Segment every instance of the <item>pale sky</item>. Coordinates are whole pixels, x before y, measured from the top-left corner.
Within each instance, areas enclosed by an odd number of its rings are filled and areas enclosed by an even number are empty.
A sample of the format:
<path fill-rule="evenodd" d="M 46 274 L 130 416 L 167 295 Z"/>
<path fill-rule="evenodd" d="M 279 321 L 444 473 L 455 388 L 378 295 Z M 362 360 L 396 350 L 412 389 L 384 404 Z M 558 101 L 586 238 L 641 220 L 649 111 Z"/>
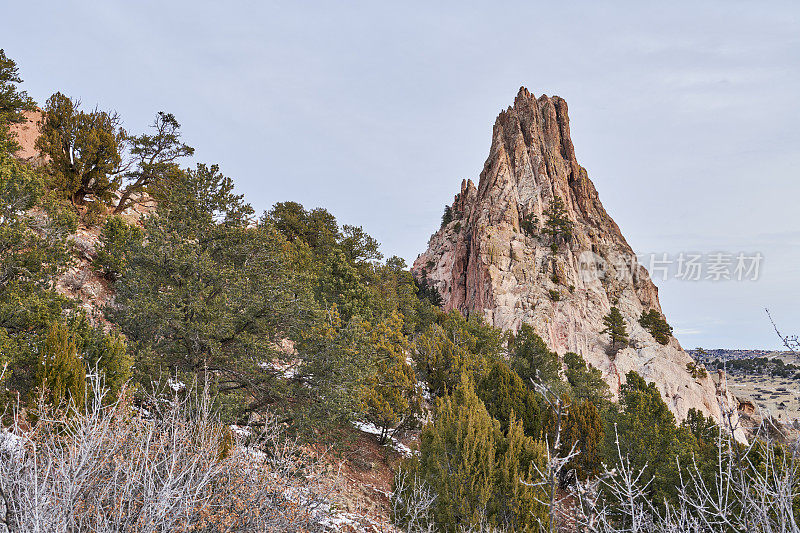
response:
<path fill-rule="evenodd" d="M 758 282 L 658 281 L 662 306 L 684 347 L 778 347 L 778 342 L 762 309 L 768 306 L 783 329 L 800 333 L 800 224 L 797 206 L 800 190 L 800 10 L 796 2 L 727 2 L 436 2 L 293 2 L 4 2 L 0 12 L 4 21 L 0 46 L 19 63 L 27 91 L 40 103 L 57 89 L 91 107 L 118 110 L 130 131 L 142 132 L 160 109 L 176 114 L 200 161 L 219 164 L 259 213 L 278 201 L 292 200 L 329 209 L 341 222 L 361 225 L 381 242 L 384 255 L 402 255 L 410 263 L 423 249 L 464 177 L 476 180 L 488 153 L 492 125 L 498 112 L 512 103 L 519 87 L 567 99 L 577 157 L 595 184 L 605 206 L 637 253 L 761 252 L 764 257 Z"/>

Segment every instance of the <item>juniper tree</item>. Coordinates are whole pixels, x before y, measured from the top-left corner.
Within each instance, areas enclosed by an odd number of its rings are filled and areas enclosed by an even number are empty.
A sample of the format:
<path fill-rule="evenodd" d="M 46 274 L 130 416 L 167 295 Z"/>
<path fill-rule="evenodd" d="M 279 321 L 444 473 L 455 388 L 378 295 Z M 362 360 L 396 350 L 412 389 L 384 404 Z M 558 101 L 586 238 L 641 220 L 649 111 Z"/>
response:
<path fill-rule="evenodd" d="M 37 386 L 34 392 L 45 397 L 52 406 L 63 408 L 73 406 L 79 409 L 83 408 L 86 391 L 86 369 L 83 361 L 79 355 L 76 340 L 73 332 L 68 325 L 61 323 L 52 323 L 49 327 L 40 354 L 36 374 L 36 380 Z"/>
<path fill-rule="evenodd" d="M 121 120 L 116 113 L 96 110 L 85 112 L 80 109 L 80 102 L 57 92 L 48 99 L 45 105 L 40 137 L 36 140 L 36 148 L 50 160 L 47 165 L 52 178 L 52 187 L 61 192 L 77 206 L 85 205 L 87 196 L 102 204 L 109 204 L 119 184 L 119 175 L 126 169 L 123 163 L 123 153 L 128 136 L 121 126 Z"/>
<path fill-rule="evenodd" d="M 36 348 L 49 323 L 59 319 L 64 309 L 71 307 L 71 302 L 54 290 L 53 281 L 66 267 L 70 259 L 66 244 L 66 235 L 76 227 L 74 214 L 61 208 L 48 193 L 44 178 L 36 171 L 20 162 L 0 147 L 0 367 L 6 368 L 3 385 L 0 389 L 0 396 L 13 395 L 18 392 L 25 396 L 33 385 L 38 354 Z"/>
<path fill-rule="evenodd" d="M 535 392 L 524 382 L 520 376 L 503 361 L 496 361 L 487 377 L 480 382 L 477 388 L 477 393 L 491 416 L 498 421 L 504 431 L 508 429 L 514 416 L 523 426 L 526 435 L 536 438 L 540 438 L 543 424 L 541 409 Z"/>
<path fill-rule="evenodd" d="M 491 417 L 478 397 L 468 376 L 464 373 L 451 396 L 438 399 L 434 421 L 422 430 L 419 456 L 412 458 L 401 466 L 400 472 L 429 486 L 435 495 L 433 516 L 434 526 L 443 531 L 454 532 L 482 525 L 490 525 L 517 531 L 535 531 L 547 514 L 541 503 L 542 490 L 535 486 L 537 466 L 541 467 L 544 453 L 541 445 L 525 435 L 522 423 L 511 417 L 507 431 L 502 431 L 498 422 Z"/>
<path fill-rule="evenodd" d="M 402 331 L 403 321 L 399 314 L 395 313 L 388 318 L 376 324 L 371 331 L 371 342 L 374 352 L 374 367 L 361 394 L 366 420 L 372 423 L 381 430 L 379 443 L 384 444 L 389 436 L 398 428 L 412 424 L 420 409 L 420 401 L 413 367 L 405 360 L 410 350 L 410 343 Z"/>
<path fill-rule="evenodd" d="M 34 101 L 29 97 L 25 91 L 21 91 L 18 86 L 22 81 L 16 64 L 14 60 L 6 56 L 5 51 L 0 48 L 0 151 L 12 153 L 19 149 L 19 145 L 11 135 L 9 130 L 11 125 L 26 122 L 25 112 L 35 109 Z"/>

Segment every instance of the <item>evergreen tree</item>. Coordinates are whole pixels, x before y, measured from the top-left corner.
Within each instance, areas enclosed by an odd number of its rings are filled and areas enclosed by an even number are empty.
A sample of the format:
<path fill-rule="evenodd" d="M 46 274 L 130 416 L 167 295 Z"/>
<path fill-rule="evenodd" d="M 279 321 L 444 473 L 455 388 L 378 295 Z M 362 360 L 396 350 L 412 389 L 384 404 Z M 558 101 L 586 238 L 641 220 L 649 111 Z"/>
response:
<path fill-rule="evenodd" d="M 79 356 L 73 332 L 66 324 L 54 323 L 49 326 L 46 338 L 40 353 L 36 376 L 37 392 L 44 395 L 50 404 L 56 407 L 65 408 L 71 405 L 78 409 L 83 409 L 86 392 L 86 370 L 83 362 Z"/>
<path fill-rule="evenodd" d="M 487 377 L 481 381 L 477 391 L 489 414 L 495 419 L 499 421 L 503 431 L 507 431 L 516 413 L 518 422 L 522 424 L 525 434 L 537 439 L 541 437 L 542 425 L 542 415 L 539 401 L 534 391 L 503 361 L 496 361 Z"/>
<path fill-rule="evenodd" d="M 95 261 L 95 265 L 105 277 L 111 280 L 116 280 L 124 273 L 127 268 L 129 250 L 142 241 L 144 237 L 143 231 L 137 226 L 129 223 L 117 216 L 111 216 L 106 221 L 100 234 L 99 239 L 100 244 Z"/>
<path fill-rule="evenodd" d="M 650 309 L 647 313 L 643 311 L 639 321 L 640 325 L 649 331 L 656 341 L 663 345 L 668 344 L 670 339 L 672 336 L 672 327 L 668 324 L 666 320 L 659 312 L 654 309 Z"/>
<path fill-rule="evenodd" d="M 602 463 L 602 453 L 604 441 L 604 427 L 602 418 L 596 406 L 591 400 L 576 400 L 570 404 L 564 424 L 562 436 L 563 437 L 561 453 L 566 456 L 573 448 L 580 453 L 564 469 L 562 483 L 569 483 L 574 476 L 583 481 L 599 474 Z"/>
<path fill-rule="evenodd" d="M 539 520 L 546 518 L 546 511 L 541 504 L 541 490 L 533 486 L 535 467 L 543 464 L 544 452 L 541 445 L 525 435 L 522 424 L 511 417 L 508 430 L 503 433 L 498 422 L 492 419 L 477 396 L 467 375 L 462 376 L 452 395 L 438 399 L 435 419 L 422 430 L 419 456 L 411 459 L 401 466 L 401 472 L 406 472 L 429 485 L 436 495 L 433 514 L 436 527 L 444 531 L 454 532 L 485 524 L 521 531 L 535 531 Z"/>
<path fill-rule="evenodd" d="M 647 384 L 644 379 L 632 370 L 626 376 L 626 383 L 621 386 L 619 406 L 609 410 L 605 433 L 604 454 L 606 463 L 611 465 L 618 464 L 617 444 L 625 458 L 630 461 L 633 471 L 643 470 L 642 483 L 652 481 L 649 487 L 651 501 L 659 505 L 667 499 L 674 502 L 679 481 L 678 463 L 685 465 L 691 464 L 692 454 L 696 452 L 696 441 L 686 426 L 677 427 L 674 417 L 653 383 Z"/>
<path fill-rule="evenodd" d="M 545 342 L 535 331 L 532 326 L 523 323 L 516 336 L 509 341 L 509 351 L 511 355 L 512 366 L 522 379 L 530 386 L 531 381 L 539 383 L 554 384 L 560 383 L 559 371 L 560 365 L 557 354 L 549 350 Z"/>
<path fill-rule="evenodd" d="M 456 531 L 458 527 L 467 527 L 480 523 L 493 495 L 498 434 L 500 425 L 492 419 L 476 395 L 466 375 L 462 375 L 462 379 L 452 395 L 438 400 L 435 421 L 423 429 L 420 448 L 420 472 L 438 494 L 435 506 L 436 523 L 446 531 Z"/>
<path fill-rule="evenodd" d="M 280 409 L 299 431 L 309 435 L 323 431 L 331 431 L 364 417 L 365 404 L 361 395 L 375 371 L 376 351 L 370 325 L 357 316 L 344 323 L 335 307 L 325 312 L 324 319 L 307 325 L 300 334 L 291 370 L 294 375 L 289 384 L 275 379 L 270 385 L 270 394 L 273 399 L 273 409 Z M 292 405 L 284 405 L 283 398 L 292 399 Z"/>
<path fill-rule="evenodd" d="M 181 141 L 180 125 L 172 113 L 159 112 L 152 126 L 155 131 L 152 135 L 144 134 L 128 138 L 130 145 L 130 153 L 133 159 L 131 164 L 132 169 L 124 173 L 122 177 L 125 185 L 114 211 L 116 215 L 133 204 L 132 195 L 146 191 L 150 185 L 157 181 L 166 179 L 168 175 L 178 171 L 177 161 L 182 158 L 193 155 L 194 149 Z"/>
<path fill-rule="evenodd" d="M 453 219 L 453 212 L 451 206 L 446 205 L 441 219 L 441 228 L 443 228 L 449 224 Z"/>
<path fill-rule="evenodd" d="M 379 443 L 384 444 L 389 436 L 398 428 L 413 423 L 420 409 L 420 404 L 413 367 L 405 360 L 410 350 L 410 344 L 402 331 L 403 323 L 402 317 L 398 313 L 394 313 L 389 318 L 378 323 L 372 330 L 372 345 L 375 351 L 374 369 L 370 376 L 362 393 L 362 400 L 365 411 L 365 419 L 373 424 L 381 430 Z"/>
<path fill-rule="evenodd" d="M 596 407 L 609 399 L 609 389 L 608 385 L 603 378 L 600 370 L 587 364 L 583 357 L 573 352 L 567 352 L 564 356 L 564 362 L 566 366 L 565 374 L 572 391 L 572 395 L 579 400 L 590 400 Z"/>
<path fill-rule="evenodd" d="M 58 92 L 49 98 L 45 106 L 40 136 L 35 143 L 42 154 L 49 158 L 48 166 L 52 179 L 52 187 L 61 192 L 76 205 L 85 205 L 87 195 L 102 204 L 109 204 L 118 186 L 119 175 L 124 169 L 122 155 L 128 137 L 121 127 L 121 121 L 117 114 L 96 110 L 87 113 L 80 110 L 80 102 L 69 98 Z"/>
<path fill-rule="evenodd" d="M 10 125 L 22 123 L 26 121 L 24 112 L 35 109 L 35 104 L 25 91 L 20 91 L 18 85 L 22 82 L 16 63 L 5 54 L 4 50 L 0 49 L 0 151 L 12 154 L 19 149 L 19 145 L 10 133 Z"/>
<path fill-rule="evenodd" d="M 155 215 L 147 218 L 145 224 L 147 238 L 126 252 L 128 267 L 125 274 L 117 283 L 116 304 L 110 315 L 122 328 L 135 350 L 140 378 L 144 379 L 181 372 L 193 375 L 210 372 L 222 395 L 247 392 L 248 403 L 243 409 L 258 409 L 283 399 L 268 386 L 284 377 L 279 362 L 293 359 L 292 354 L 278 348 L 283 338 L 296 338 L 300 327 L 311 314 L 307 292 L 297 281 L 291 266 L 291 251 L 283 237 L 267 223 L 252 224 L 252 209 L 233 190 L 233 182 L 220 174 L 216 166 L 197 165 L 196 170 L 180 173 L 154 189 L 158 207 Z"/>
<path fill-rule="evenodd" d="M 563 200 L 559 197 L 554 195 L 553 200 L 545 211 L 544 233 L 550 236 L 551 240 L 551 246 L 555 251 L 560 242 L 567 242 L 571 239 L 573 223 L 568 217 Z"/>
<path fill-rule="evenodd" d="M 628 342 L 627 328 L 623 318 L 618 308 L 614 306 L 612 306 L 609 313 L 602 319 L 605 326 L 600 333 L 609 335 L 611 343 L 611 349 L 616 354 L 617 345 L 625 346 Z"/>
<path fill-rule="evenodd" d="M 466 319 L 456 310 L 440 315 L 436 323 L 429 326 L 416 340 L 414 358 L 418 369 L 434 394 L 441 395 L 449 393 L 458 384 L 461 374 L 466 372 L 473 380 L 480 381 L 490 370 L 492 362 L 500 357 L 504 335 L 501 331 L 485 324 L 477 318 Z"/>
<path fill-rule="evenodd" d="M 59 319 L 63 310 L 72 306 L 71 302 L 54 290 L 53 281 L 66 267 L 70 259 L 66 244 L 66 235 L 75 228 L 76 220 L 72 213 L 61 208 L 48 192 L 43 178 L 39 173 L 20 162 L 0 147 L 0 273 L 0 366 L 7 369 L 0 392 L 0 397 L 15 397 L 15 391 L 26 397 L 35 383 L 35 372 L 39 355 L 36 349 L 51 322 Z"/>

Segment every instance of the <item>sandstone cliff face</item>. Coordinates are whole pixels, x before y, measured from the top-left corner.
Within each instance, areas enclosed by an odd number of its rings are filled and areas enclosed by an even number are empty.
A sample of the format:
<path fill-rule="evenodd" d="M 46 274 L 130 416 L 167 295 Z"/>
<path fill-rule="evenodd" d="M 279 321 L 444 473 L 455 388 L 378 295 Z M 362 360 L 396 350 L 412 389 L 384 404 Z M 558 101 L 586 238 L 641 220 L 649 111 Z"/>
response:
<path fill-rule="evenodd" d="M 512 107 L 500 113 L 494 125 L 491 148 L 476 188 L 471 180 L 464 180 L 452 206 L 453 220 L 430 238 L 428 249 L 414 263 L 412 270 L 417 279 L 426 278 L 441 294 L 446 309 L 483 313 L 488 322 L 500 328 L 515 330 L 523 323 L 531 324 L 553 350 L 562 355 L 569 350 L 579 353 L 591 364 L 601 370 L 615 395 L 629 370 L 635 370 L 655 385 L 680 421 L 692 407 L 721 420 L 720 401 L 736 409 L 735 399 L 726 391 L 719 390 L 710 376 L 694 379 L 685 367 L 692 360 L 673 337 L 667 346 L 659 344 L 638 322 L 641 313 L 650 309 L 661 311 L 657 290 L 645 269 L 630 260 L 635 256 L 615 222 L 607 214 L 585 169 L 578 164 L 570 135 L 567 103 L 559 97 L 535 96 L 522 87 Z M 553 253 L 550 237 L 542 233 L 546 210 L 556 196 L 562 200 L 573 226 L 572 237 Z M 631 345 L 610 357 L 607 336 L 598 333 L 603 329 L 602 319 L 615 304 L 625 317 Z M 523 231 L 520 222 L 537 217 L 536 232 Z"/>

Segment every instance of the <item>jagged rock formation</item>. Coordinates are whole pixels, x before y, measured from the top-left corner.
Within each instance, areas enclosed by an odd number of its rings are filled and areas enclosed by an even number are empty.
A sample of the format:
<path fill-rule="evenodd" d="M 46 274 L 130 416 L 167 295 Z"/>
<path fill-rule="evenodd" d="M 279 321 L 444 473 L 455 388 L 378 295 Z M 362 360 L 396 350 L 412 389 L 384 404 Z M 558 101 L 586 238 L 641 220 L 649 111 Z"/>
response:
<path fill-rule="evenodd" d="M 453 219 L 430 238 L 428 249 L 415 260 L 412 270 L 416 277 L 435 286 L 443 298 L 445 309 L 457 309 L 464 313 L 482 312 L 488 322 L 505 329 L 515 330 L 524 322 L 532 325 L 552 349 L 560 354 L 573 350 L 602 371 L 615 395 L 629 370 L 635 370 L 655 385 L 679 420 L 684 418 L 690 408 L 697 408 L 721 421 L 720 401 L 736 409 L 735 399 L 708 376 L 693 378 L 685 366 L 692 360 L 673 337 L 667 345 L 661 345 L 637 322 L 643 311 L 660 310 L 658 291 L 644 268 L 631 261 L 635 256 L 616 223 L 607 214 L 585 169 L 578 164 L 570 135 L 567 103 L 559 97 L 535 96 L 522 87 L 512 107 L 500 113 L 494 126 L 491 147 L 477 189 L 471 180 L 464 180 L 451 208 Z M 571 238 L 552 249 L 553 239 L 544 233 L 545 212 L 557 196 L 563 201 L 566 213 L 573 226 Z M 631 345 L 611 356 L 606 335 L 602 335 L 603 318 L 615 304 L 626 320 Z"/>

